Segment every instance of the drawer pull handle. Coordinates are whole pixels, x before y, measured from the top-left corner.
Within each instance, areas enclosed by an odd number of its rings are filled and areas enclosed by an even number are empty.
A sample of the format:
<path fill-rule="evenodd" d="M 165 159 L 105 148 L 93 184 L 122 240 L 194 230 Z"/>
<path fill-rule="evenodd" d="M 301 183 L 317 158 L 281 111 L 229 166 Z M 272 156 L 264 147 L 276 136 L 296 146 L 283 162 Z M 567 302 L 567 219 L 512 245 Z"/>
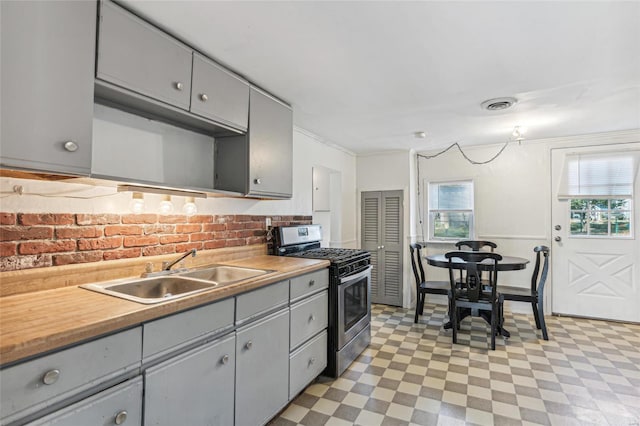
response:
<path fill-rule="evenodd" d="M 115 416 L 115 424 L 117 425 L 121 425 L 126 422 L 128 412 L 124 410 L 120 412 Z"/>
<path fill-rule="evenodd" d="M 221 358 L 221 362 L 223 365 L 228 363 L 229 361 L 229 356 L 230 355 L 226 354 Z"/>
<path fill-rule="evenodd" d="M 183 88 L 183 83 L 179 82 L 176 82 L 174 86 L 176 90 L 181 91 Z"/>
<path fill-rule="evenodd" d="M 309 282 L 309 286 L 311 286 L 315 285 L 315 280 L 310 280 Z"/>
<path fill-rule="evenodd" d="M 309 361 L 308 365 L 311 366 L 314 364 L 315 364 L 316 360 L 315 357 L 313 357 L 309 359 Z"/>
<path fill-rule="evenodd" d="M 49 371 L 45 373 L 42 379 L 43 383 L 46 385 L 51 385 L 55 383 L 56 383 L 59 378 L 60 374 L 60 370 L 56 369 Z"/>
<path fill-rule="evenodd" d="M 309 322 L 311 322 L 315 321 L 316 318 L 315 317 L 312 313 L 309 317 Z"/>
<path fill-rule="evenodd" d="M 252 348 L 253 344 L 251 340 L 247 342 L 246 342 L 245 347 L 248 351 L 249 350 Z"/>

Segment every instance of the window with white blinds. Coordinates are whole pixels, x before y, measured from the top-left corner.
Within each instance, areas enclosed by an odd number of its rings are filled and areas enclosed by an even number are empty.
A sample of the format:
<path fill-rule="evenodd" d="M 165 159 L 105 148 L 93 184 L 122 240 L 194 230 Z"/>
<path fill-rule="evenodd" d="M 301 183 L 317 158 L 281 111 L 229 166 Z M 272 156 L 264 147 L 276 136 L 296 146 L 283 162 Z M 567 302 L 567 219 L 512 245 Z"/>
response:
<path fill-rule="evenodd" d="M 467 239 L 471 238 L 473 234 L 474 216 L 474 198 L 473 181 L 467 181 L 443 182 L 432 182 L 428 183 L 429 236 L 433 240 L 452 240 Z"/>
<path fill-rule="evenodd" d="M 640 151 L 621 151 L 623 152 L 568 154 L 565 158 L 558 194 L 558 198 L 562 199 L 573 198 L 597 198 L 601 199 L 614 198 L 632 198 L 634 190 L 634 181 L 637 173 L 640 156 Z"/>

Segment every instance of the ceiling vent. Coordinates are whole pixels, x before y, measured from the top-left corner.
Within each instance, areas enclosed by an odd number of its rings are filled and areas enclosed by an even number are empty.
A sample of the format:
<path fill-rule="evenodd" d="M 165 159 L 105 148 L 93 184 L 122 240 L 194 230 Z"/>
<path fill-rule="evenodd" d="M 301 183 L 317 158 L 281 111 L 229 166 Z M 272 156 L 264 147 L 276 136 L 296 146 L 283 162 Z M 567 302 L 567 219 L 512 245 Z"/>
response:
<path fill-rule="evenodd" d="M 500 98 L 496 98 L 487 100 L 481 103 L 482 108 L 491 111 L 496 111 L 508 109 L 512 106 L 517 103 L 517 99 L 512 97 L 504 97 Z"/>

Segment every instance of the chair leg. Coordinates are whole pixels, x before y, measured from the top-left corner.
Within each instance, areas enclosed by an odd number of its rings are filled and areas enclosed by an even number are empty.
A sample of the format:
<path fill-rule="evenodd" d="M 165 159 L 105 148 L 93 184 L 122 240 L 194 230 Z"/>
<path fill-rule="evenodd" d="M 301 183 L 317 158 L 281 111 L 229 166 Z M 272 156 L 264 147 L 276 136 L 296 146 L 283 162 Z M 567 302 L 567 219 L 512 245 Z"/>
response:
<path fill-rule="evenodd" d="M 538 309 L 538 304 L 535 300 L 531 302 L 532 307 L 535 321 L 537 329 L 541 329 L 541 325 L 540 320 Z"/>
<path fill-rule="evenodd" d="M 452 327 L 452 340 L 454 344 L 457 343 L 457 331 L 458 327 L 456 326 L 458 323 L 457 307 L 455 305 L 455 301 L 451 301 L 451 311 L 452 319 L 451 317 Z"/>
<path fill-rule="evenodd" d="M 420 302 L 420 309 L 419 314 L 422 315 L 423 315 L 425 301 L 426 297 L 426 293 L 421 293 Z"/>
<path fill-rule="evenodd" d="M 546 325 L 546 321 L 545 323 L 543 308 L 542 303 L 538 303 L 537 306 L 537 311 L 539 319 L 544 340 L 549 340 Z"/>
<path fill-rule="evenodd" d="M 497 323 L 498 311 L 498 307 L 495 302 L 493 308 L 492 306 L 491 315 L 491 349 L 495 351 L 495 338 L 496 332 L 497 326 L 496 328 Z"/>
<path fill-rule="evenodd" d="M 417 297 L 415 314 L 414 321 L 414 323 L 418 323 L 418 319 L 420 306 L 420 300 L 421 296 L 420 292 L 418 292 Z"/>

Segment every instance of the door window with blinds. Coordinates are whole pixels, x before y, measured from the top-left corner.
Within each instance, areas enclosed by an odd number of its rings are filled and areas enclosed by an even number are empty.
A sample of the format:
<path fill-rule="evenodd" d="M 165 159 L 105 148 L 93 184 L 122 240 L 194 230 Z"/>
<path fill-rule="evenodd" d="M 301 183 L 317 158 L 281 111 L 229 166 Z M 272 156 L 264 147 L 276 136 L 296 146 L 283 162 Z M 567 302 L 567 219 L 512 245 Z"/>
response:
<path fill-rule="evenodd" d="M 629 238 L 633 237 L 633 205 L 634 183 L 638 168 L 639 151 L 628 151 L 626 152 L 568 154 L 565 159 L 558 195 L 558 199 L 568 199 L 570 237 L 588 237 Z"/>
<path fill-rule="evenodd" d="M 441 182 L 428 182 L 428 200 L 429 234 L 430 240 L 452 240 L 469 239 L 473 237 L 474 217 L 474 193 L 473 180 L 465 181 Z"/>

